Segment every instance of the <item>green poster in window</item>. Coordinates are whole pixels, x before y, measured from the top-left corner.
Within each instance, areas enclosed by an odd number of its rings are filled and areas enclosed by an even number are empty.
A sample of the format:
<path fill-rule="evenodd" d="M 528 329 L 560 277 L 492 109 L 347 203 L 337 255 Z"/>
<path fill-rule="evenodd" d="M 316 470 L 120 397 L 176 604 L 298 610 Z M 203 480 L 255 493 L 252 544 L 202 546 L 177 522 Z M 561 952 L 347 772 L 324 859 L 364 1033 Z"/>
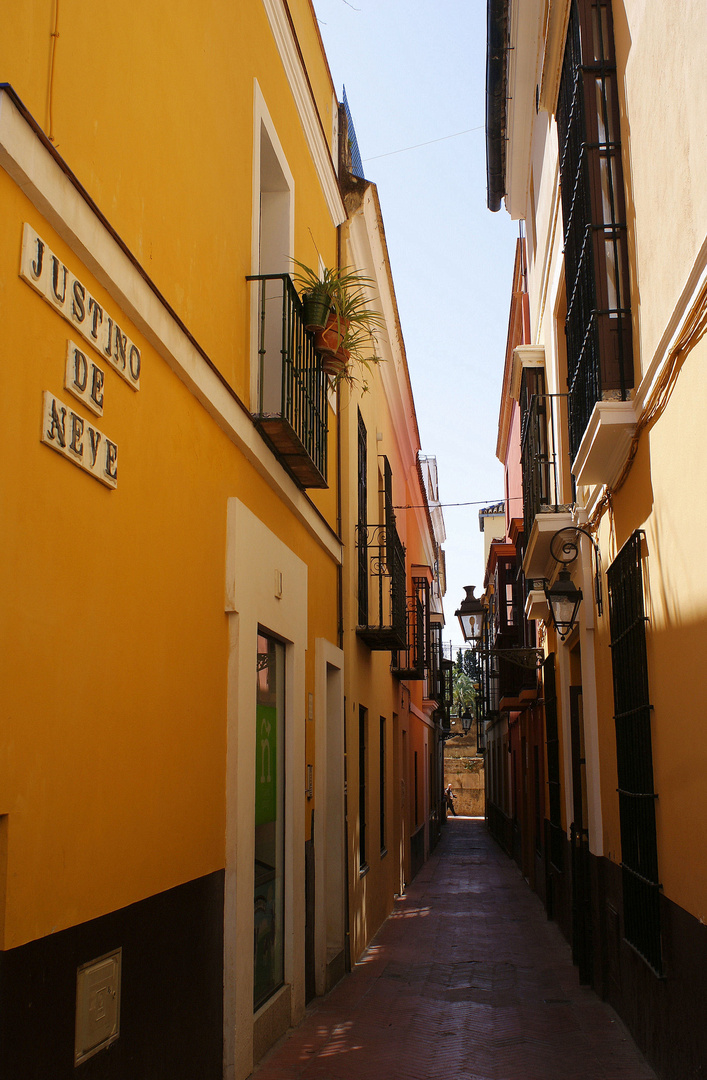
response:
<path fill-rule="evenodd" d="M 256 708 L 256 722 L 257 726 L 256 743 L 256 767 L 255 826 L 276 820 L 277 814 L 277 707 L 258 704 Z"/>

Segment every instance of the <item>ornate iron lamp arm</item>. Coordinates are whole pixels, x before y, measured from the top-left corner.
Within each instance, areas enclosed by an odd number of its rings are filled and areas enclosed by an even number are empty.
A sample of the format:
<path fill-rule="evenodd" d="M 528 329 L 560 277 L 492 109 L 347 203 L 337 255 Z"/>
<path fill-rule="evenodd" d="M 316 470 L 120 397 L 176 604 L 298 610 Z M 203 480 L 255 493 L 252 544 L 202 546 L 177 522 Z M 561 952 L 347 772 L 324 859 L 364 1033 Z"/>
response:
<path fill-rule="evenodd" d="M 602 612 L 601 563 L 601 555 L 598 543 L 592 534 L 587 530 L 579 526 L 568 526 L 556 532 L 550 543 L 550 552 L 557 563 L 568 565 L 575 561 L 579 554 L 579 535 L 585 536 L 590 542 L 594 551 L 595 567 L 595 580 L 594 584 L 595 598 L 598 615 L 601 616 Z"/>

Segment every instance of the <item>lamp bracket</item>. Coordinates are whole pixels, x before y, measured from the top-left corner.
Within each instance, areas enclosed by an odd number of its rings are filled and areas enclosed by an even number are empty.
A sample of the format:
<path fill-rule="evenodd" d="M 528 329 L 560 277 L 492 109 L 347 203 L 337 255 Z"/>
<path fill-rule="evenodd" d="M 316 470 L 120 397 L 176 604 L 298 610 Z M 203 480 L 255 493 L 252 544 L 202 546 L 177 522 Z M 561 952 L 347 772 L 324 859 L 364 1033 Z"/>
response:
<path fill-rule="evenodd" d="M 579 554 L 579 534 L 587 537 L 592 544 L 596 555 L 598 552 L 598 546 L 596 541 L 589 531 L 579 526 L 567 526 L 555 533 L 550 542 L 550 553 L 557 563 L 568 565 L 576 560 Z"/>
<path fill-rule="evenodd" d="M 535 670 L 542 666 L 545 658 L 544 650 L 535 648 L 520 648 L 502 649 L 491 649 L 491 655 L 502 658 L 507 661 L 526 670 Z"/>
<path fill-rule="evenodd" d="M 586 529 L 579 526 L 567 526 L 554 534 L 550 542 L 550 552 L 556 563 L 567 566 L 575 561 L 579 554 L 579 536 L 585 536 L 593 546 L 595 565 L 595 579 L 594 586 L 596 607 L 598 615 L 602 615 L 601 558 L 599 546 L 594 536 Z"/>

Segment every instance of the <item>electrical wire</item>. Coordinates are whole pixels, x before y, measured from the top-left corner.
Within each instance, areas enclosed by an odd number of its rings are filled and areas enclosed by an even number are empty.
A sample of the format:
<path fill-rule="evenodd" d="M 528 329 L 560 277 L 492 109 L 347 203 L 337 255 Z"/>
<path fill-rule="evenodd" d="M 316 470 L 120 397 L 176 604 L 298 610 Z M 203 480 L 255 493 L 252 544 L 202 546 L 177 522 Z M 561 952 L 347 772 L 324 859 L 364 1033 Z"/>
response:
<path fill-rule="evenodd" d="M 364 158 L 363 163 L 394 155 L 430 145 L 484 129 L 485 125 L 480 125 L 476 127 L 418 144 L 416 144 L 393 151 L 371 157 Z"/>
<path fill-rule="evenodd" d="M 428 504 L 431 510 L 437 507 L 444 508 L 482 505 L 483 506 L 496 506 L 506 502 L 506 498 L 496 500 L 480 500 L 460 502 L 450 502 L 448 503 L 434 502 L 427 504 L 416 504 L 396 505 L 392 508 L 396 510 L 421 509 L 425 509 Z M 511 496 L 508 501 L 522 501 L 522 496 Z"/>

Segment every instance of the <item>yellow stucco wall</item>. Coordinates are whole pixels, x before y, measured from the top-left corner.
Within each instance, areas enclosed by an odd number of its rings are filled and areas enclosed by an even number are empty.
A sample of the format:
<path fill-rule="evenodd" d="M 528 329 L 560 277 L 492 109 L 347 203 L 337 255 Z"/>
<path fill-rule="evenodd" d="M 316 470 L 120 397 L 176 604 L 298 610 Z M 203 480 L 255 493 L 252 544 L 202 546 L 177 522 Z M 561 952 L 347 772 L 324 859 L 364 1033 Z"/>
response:
<path fill-rule="evenodd" d="M 635 351 L 635 361 L 646 371 L 705 237 L 704 224 L 707 219 L 707 192 L 702 181 L 705 160 L 704 133 L 707 128 L 707 97 L 698 91 L 704 84 L 704 42 L 707 37 L 707 10 L 696 0 L 673 5 L 648 4 L 641 0 L 627 0 L 613 4 L 617 65 L 622 108 L 623 165 L 628 204 L 629 248 L 633 269 L 632 292 L 634 328 L 640 325 L 640 351 Z"/>
<path fill-rule="evenodd" d="M 31 5 L 11 4 L 5 15 L 0 51 L 0 80 L 11 84 L 32 115 L 54 139 L 55 146 L 168 301 L 244 402 L 249 400 L 249 380 L 246 275 L 254 271 L 251 262 L 254 78 L 258 82 L 296 179 L 295 252 L 312 266 L 312 237 L 328 266 L 336 262 L 336 238 L 262 1 L 197 8 L 183 0 L 170 4 L 157 0 L 141 9 L 139 20 L 128 7 L 110 7 L 91 19 L 82 5 L 71 0 L 61 3 L 50 93 L 50 68 L 55 5 L 51 0 L 37 0 Z M 314 86 L 331 114 L 324 87 L 333 93 L 325 60 L 312 39 L 306 51 Z M 305 27 L 305 11 L 297 21 Z"/>
<path fill-rule="evenodd" d="M 2 659 L 4 698 L 0 787 L 7 840 L 6 948 L 104 913 L 224 866 L 226 715 L 228 633 L 224 605 L 227 499 L 238 497 L 309 566 L 305 693 L 315 691 L 314 639 L 337 640 L 337 564 L 239 451 L 91 273 L 4 171 L 0 171 L 0 305 L 2 317 L 0 508 L 7 527 L 2 530 Z M 311 264 L 313 243 L 331 265 L 336 260 L 336 233 L 261 2 L 198 12 L 188 5 L 152 5 L 140 15 L 117 9 L 90 20 L 77 4 L 61 4 L 49 114 L 52 3 L 11 6 L 0 46 L 0 79 L 11 84 L 118 234 L 225 379 L 247 404 L 250 388 L 247 273 L 251 272 L 254 77 L 258 79 L 295 183 L 295 251 Z M 105 363 L 105 413 L 94 424 L 119 445 L 118 490 L 111 491 L 40 442 L 42 391 L 49 390 L 87 420 L 92 418 L 63 387 L 67 339 L 77 334 L 19 275 L 23 223 L 27 221 L 131 337 L 142 353 L 141 385 L 137 394 Z M 336 528 L 336 418 L 330 411 L 330 488 L 312 497 L 330 537 Z M 306 50 L 317 101 L 331 118 L 331 81 L 312 26 Z M 304 31 L 312 14 L 303 9 L 296 19 Z M 308 731 L 307 760 L 314 760 L 313 731 Z M 296 712 L 305 721 L 307 696 Z"/>

